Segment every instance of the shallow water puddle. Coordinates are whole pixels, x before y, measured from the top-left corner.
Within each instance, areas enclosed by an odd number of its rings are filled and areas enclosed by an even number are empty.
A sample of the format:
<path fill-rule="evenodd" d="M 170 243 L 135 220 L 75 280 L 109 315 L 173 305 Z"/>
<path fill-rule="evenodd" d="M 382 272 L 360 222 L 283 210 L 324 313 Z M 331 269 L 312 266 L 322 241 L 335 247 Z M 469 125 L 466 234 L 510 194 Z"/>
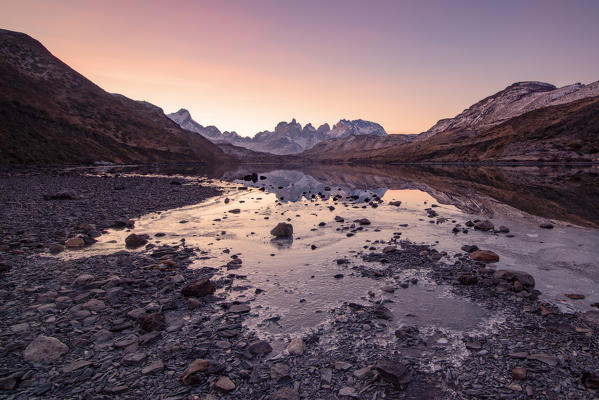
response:
<path fill-rule="evenodd" d="M 216 277 L 231 274 L 243 275 L 248 279 L 235 279 L 229 299 L 251 302 L 252 312 L 246 322 L 249 327 L 274 335 L 303 332 L 315 328 L 329 319 L 331 309 L 345 302 L 366 302 L 370 291 L 394 301 L 388 305 L 398 317 L 396 323 L 439 327 L 455 330 L 474 329 L 489 316 L 485 310 L 467 300 L 452 298 L 448 289 L 424 282 L 406 289 L 398 289 L 391 295 L 380 295 L 381 282 L 362 277 L 350 267 L 367 264 L 355 252 L 381 251 L 395 232 L 401 232 L 401 238 L 417 243 L 436 244 L 438 251 L 458 252 L 463 244 L 474 244 L 497 252 L 501 258 L 497 267 L 524 270 L 532 274 L 544 296 L 554 301 L 567 292 L 585 293 L 585 301 L 561 303 L 570 309 L 581 309 L 599 298 L 596 288 L 598 277 L 583 266 L 594 264 L 598 250 L 591 244 L 599 242 L 596 231 L 559 226 L 550 231 L 538 229 L 538 221 L 514 213 L 493 218 L 495 225 L 508 225 L 514 237 L 470 230 L 468 234 L 451 234 L 453 225 L 478 217 L 463 213 L 455 206 L 438 204 L 429 193 L 414 189 L 397 190 L 327 187 L 305 174 L 278 174 L 274 171 L 267 174 L 269 178 L 257 182 L 217 182 L 226 189 L 223 195 L 195 205 L 146 215 L 136 220 L 134 232 L 150 234 L 152 244 L 184 244 L 201 250 L 191 268 L 225 266 L 235 254 L 243 260 L 241 268 L 228 271 L 225 267 L 219 269 Z M 76 257 L 124 251 L 124 239 L 131 231 L 111 230 L 92 246 L 82 251 L 68 252 L 65 257 Z M 294 240 L 273 240 L 269 232 L 279 222 L 290 222 L 294 229 Z M 372 222 L 350 236 L 353 220 L 367 218 Z M 367 204 L 378 195 L 385 201 L 375 209 Z M 429 218 L 426 209 L 433 206 L 439 217 Z M 334 196 L 353 197 L 351 201 L 336 201 Z M 337 265 L 338 258 L 348 258 L 350 264 Z M 395 199 L 402 202 L 400 207 L 389 205 Z M 344 222 L 335 222 L 335 216 L 344 217 Z M 238 190 L 242 183 L 248 186 L 247 190 Z M 256 287 L 264 292 L 255 294 Z"/>

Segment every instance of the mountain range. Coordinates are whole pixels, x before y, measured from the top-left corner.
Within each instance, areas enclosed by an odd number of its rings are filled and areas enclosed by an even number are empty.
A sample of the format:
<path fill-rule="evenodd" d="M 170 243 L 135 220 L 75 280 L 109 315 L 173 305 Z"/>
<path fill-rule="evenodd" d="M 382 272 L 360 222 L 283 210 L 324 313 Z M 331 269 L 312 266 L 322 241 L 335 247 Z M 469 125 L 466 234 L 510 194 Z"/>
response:
<path fill-rule="evenodd" d="M 165 116 L 161 109 L 147 102 L 133 100 L 121 95 L 108 93 L 55 57 L 38 41 L 25 34 L 0 29 L 0 163 L 65 163 L 74 164 L 104 161 L 120 163 L 131 162 L 195 162 L 209 164 L 233 160 L 219 148 L 201 136 L 181 128 Z"/>
<path fill-rule="evenodd" d="M 326 123 L 316 128 L 310 123 L 303 126 L 294 119 L 290 122 L 281 122 L 277 124 L 273 131 L 263 131 L 258 133 L 253 137 L 243 137 L 234 132 L 222 132 L 214 126 L 205 127 L 193 120 L 188 110 L 180 109 L 179 111 L 166 115 L 172 120 L 177 123 L 183 128 L 197 133 L 217 144 L 228 143 L 258 152 L 264 152 L 279 155 L 297 154 L 309 149 L 318 143 L 328 139 L 337 139 L 361 135 L 387 136 L 387 133 L 380 124 L 360 119 L 354 120 L 341 120 L 331 128 Z"/>
<path fill-rule="evenodd" d="M 254 137 L 242 137 L 234 132 L 222 132 L 214 126 L 203 126 L 193 120 L 187 110 L 182 109 L 166 116 L 159 107 L 143 101 L 136 101 L 121 95 L 108 93 L 55 57 L 39 42 L 25 34 L 0 29 L 0 163 L 63 163 L 76 164 L 104 161 L 119 163 L 190 162 L 214 165 L 236 162 L 284 163 L 293 162 L 365 163 L 498 162 L 546 161 L 559 162 L 599 162 L 599 81 L 586 85 L 577 83 L 559 88 L 551 84 L 533 81 L 516 83 L 474 104 L 454 117 L 440 120 L 427 131 L 412 135 L 389 135 L 379 123 L 362 120 L 341 120 L 332 127 L 325 123 L 317 128 L 309 123 L 303 126 L 294 119 L 290 122 L 281 122 L 271 131 L 258 132 Z"/>

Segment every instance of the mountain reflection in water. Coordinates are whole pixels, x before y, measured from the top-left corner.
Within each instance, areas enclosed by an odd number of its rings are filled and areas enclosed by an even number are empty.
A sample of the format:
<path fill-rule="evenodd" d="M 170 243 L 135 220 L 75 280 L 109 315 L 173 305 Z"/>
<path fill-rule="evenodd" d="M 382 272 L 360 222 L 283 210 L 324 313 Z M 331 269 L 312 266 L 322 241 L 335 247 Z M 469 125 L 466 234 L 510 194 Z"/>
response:
<path fill-rule="evenodd" d="M 220 177 L 226 179 L 238 179 L 253 172 L 267 177 L 266 181 L 260 179 L 251 186 L 265 186 L 265 190 L 276 193 L 284 201 L 295 201 L 319 193 L 327 196 L 340 190 L 349 195 L 356 195 L 363 199 L 372 194 L 382 197 L 387 190 L 416 189 L 429 193 L 441 204 L 453 205 L 465 212 L 491 218 L 498 214 L 520 212 L 543 219 L 565 222 L 580 226 L 599 228 L 599 167 L 562 168 L 550 167 L 481 167 L 437 166 L 433 167 L 393 166 L 376 167 L 372 166 L 341 166 L 335 165 L 307 166 L 296 169 L 268 168 L 262 165 L 226 171 Z"/>

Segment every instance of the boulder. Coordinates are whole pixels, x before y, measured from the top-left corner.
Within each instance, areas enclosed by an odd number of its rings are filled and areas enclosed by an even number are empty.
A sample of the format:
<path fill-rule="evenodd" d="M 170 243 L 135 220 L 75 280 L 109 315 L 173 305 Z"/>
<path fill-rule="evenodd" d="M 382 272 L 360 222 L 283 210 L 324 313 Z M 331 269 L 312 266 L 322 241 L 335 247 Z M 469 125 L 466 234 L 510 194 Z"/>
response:
<path fill-rule="evenodd" d="M 291 237 L 293 234 L 293 227 L 291 224 L 282 222 L 275 227 L 270 231 L 271 235 L 276 236 L 274 237 L 280 238 Z"/>
<path fill-rule="evenodd" d="M 138 235 L 133 233 L 128 236 L 125 240 L 126 247 L 131 249 L 140 247 L 144 245 L 148 242 L 149 236 L 150 235 L 144 234 Z"/>
<path fill-rule="evenodd" d="M 498 262 L 499 260 L 499 256 L 495 253 L 491 251 L 487 250 L 478 250 L 471 252 L 469 256 L 470 258 L 476 261 L 480 261 L 486 263 L 491 263 Z"/>
<path fill-rule="evenodd" d="M 408 368 L 404 365 L 397 361 L 387 360 L 380 360 L 376 362 L 374 367 L 379 373 L 383 379 L 397 386 L 409 383 L 411 379 L 410 374 Z"/>
<path fill-rule="evenodd" d="M 68 346 L 56 338 L 42 335 L 39 335 L 27 346 L 23 353 L 24 361 L 39 363 L 49 363 L 58 359 L 65 355 L 69 350 Z"/>
<path fill-rule="evenodd" d="M 513 284 L 517 282 L 525 288 L 535 288 L 535 281 L 533 276 L 527 273 L 522 271 L 510 270 L 496 270 L 493 276 L 495 280 L 507 282 Z"/>
<path fill-rule="evenodd" d="M 300 338 L 293 338 L 287 347 L 287 349 L 288 353 L 292 355 L 301 355 L 305 352 L 306 346 L 302 339 Z"/>
<path fill-rule="evenodd" d="M 182 295 L 186 297 L 203 297 L 214 293 L 215 289 L 212 283 L 208 278 L 204 278 L 197 281 L 193 282 L 186 286 L 181 290 Z"/>
<path fill-rule="evenodd" d="M 69 239 L 65 242 L 65 246 L 70 249 L 74 249 L 83 248 L 85 245 L 85 241 L 80 237 L 73 237 Z"/>
<path fill-rule="evenodd" d="M 485 221 L 479 221 L 474 224 L 474 229 L 477 230 L 485 231 L 489 231 L 494 229 L 494 226 L 492 222 L 488 220 L 483 220 Z"/>
<path fill-rule="evenodd" d="M 166 329 L 166 323 L 164 314 L 157 312 L 146 314 L 140 315 L 137 320 L 140 326 L 143 330 L 148 332 L 155 331 L 160 331 Z"/>
<path fill-rule="evenodd" d="M 248 346 L 248 351 L 252 354 L 257 355 L 262 354 L 266 354 L 272 351 L 272 348 L 270 344 L 265 341 L 258 341 L 253 343 Z"/>
<path fill-rule="evenodd" d="M 233 391 L 236 387 L 233 381 L 229 378 L 225 376 L 224 377 L 220 377 L 215 384 L 214 388 L 221 392 L 226 393 Z"/>

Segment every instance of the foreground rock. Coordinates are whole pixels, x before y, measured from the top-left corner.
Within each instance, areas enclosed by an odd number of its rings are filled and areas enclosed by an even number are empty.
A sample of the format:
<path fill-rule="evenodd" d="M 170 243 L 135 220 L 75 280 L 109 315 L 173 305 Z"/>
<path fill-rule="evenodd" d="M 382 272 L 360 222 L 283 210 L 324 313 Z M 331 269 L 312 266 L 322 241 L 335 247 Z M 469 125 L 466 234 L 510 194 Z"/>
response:
<path fill-rule="evenodd" d="M 275 227 L 270 231 L 270 234 L 278 238 L 285 238 L 292 237 L 293 235 L 293 227 L 291 224 L 282 222 Z"/>
<path fill-rule="evenodd" d="M 49 363 L 57 360 L 66 354 L 69 350 L 68 346 L 63 343 L 55 337 L 40 335 L 31 342 L 23 352 L 23 357 L 27 362 L 44 363 Z"/>
<path fill-rule="evenodd" d="M 491 251 L 487 250 L 477 250 L 472 252 L 471 252 L 469 256 L 470 258 L 476 261 L 480 261 L 486 263 L 494 263 L 499 261 L 499 256 L 495 253 Z"/>
<path fill-rule="evenodd" d="M 126 237 L 125 242 L 127 248 L 133 249 L 138 248 L 147 244 L 149 237 L 150 236 L 145 234 L 139 235 L 133 233 Z"/>
<path fill-rule="evenodd" d="M 203 297 L 214 293 L 215 289 L 214 286 L 210 280 L 206 278 L 193 282 L 186 286 L 181 290 L 182 295 L 186 297 Z"/>

